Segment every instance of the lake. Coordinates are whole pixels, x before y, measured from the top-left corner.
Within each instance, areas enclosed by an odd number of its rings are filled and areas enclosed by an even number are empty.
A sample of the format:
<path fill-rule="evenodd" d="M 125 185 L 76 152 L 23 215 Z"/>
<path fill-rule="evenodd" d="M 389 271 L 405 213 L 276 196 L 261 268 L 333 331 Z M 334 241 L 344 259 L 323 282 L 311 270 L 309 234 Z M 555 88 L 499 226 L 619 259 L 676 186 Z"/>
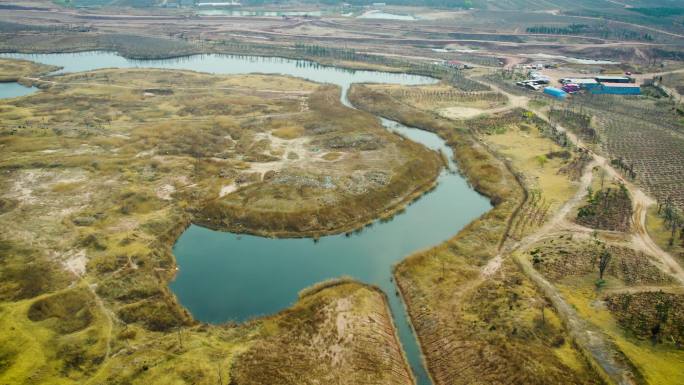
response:
<path fill-rule="evenodd" d="M 362 19 L 371 19 L 390 20 L 394 20 L 413 21 L 417 19 L 412 15 L 395 14 L 377 10 L 369 11 L 357 16 L 357 18 Z"/>
<path fill-rule="evenodd" d="M 199 321 L 214 323 L 245 320 L 283 310 L 294 303 L 300 290 L 323 280 L 344 276 L 350 276 L 363 282 L 379 286 L 387 295 L 401 342 L 419 385 L 428 385 L 430 381 L 423 366 L 420 350 L 410 327 L 405 310 L 391 279 L 392 267 L 410 254 L 437 245 L 459 232 L 464 226 L 490 209 L 489 201 L 474 191 L 457 171 L 455 164 L 450 160 L 449 168 L 440 174 L 436 188 L 408 206 L 404 212 L 387 221 L 377 221 L 360 232 L 322 237 L 316 241 L 309 239 L 276 239 L 216 231 L 193 225 L 182 234 L 173 248 L 179 269 L 177 276 L 170 286 L 180 302 Z M 342 87 L 341 102 L 350 107 L 346 94 L 351 84 L 367 82 L 412 85 L 435 83 L 436 79 L 408 74 L 355 70 L 320 65 L 309 61 L 277 58 L 227 55 L 197 55 L 167 60 L 129 60 L 109 51 L 60 54 L 0 54 L 0 56 L 30 60 L 63 67 L 59 73 L 85 71 L 106 68 L 153 68 L 184 69 L 219 74 L 265 73 L 290 75 L 318 82 L 332 83 Z M 451 155 L 451 150 L 437 135 L 381 118 L 383 126 L 430 148 Z"/>
<path fill-rule="evenodd" d="M 0 99 L 11 98 L 23 96 L 28 95 L 38 90 L 36 87 L 26 87 L 18 83 L 14 82 L 7 82 L 5 83 L 0 83 Z"/>

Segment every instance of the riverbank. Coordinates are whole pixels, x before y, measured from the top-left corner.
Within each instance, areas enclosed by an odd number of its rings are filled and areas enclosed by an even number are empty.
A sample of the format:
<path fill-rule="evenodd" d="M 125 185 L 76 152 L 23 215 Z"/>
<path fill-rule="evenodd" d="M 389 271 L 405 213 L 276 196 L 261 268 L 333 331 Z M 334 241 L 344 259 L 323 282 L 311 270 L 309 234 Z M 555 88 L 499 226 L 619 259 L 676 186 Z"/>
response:
<path fill-rule="evenodd" d="M 190 56 L 210 54 L 229 55 L 246 55 L 254 57 L 277 58 L 308 61 L 322 65 L 351 70 L 364 70 L 397 73 L 410 73 L 415 70 L 407 61 L 373 55 L 359 54 L 350 55 L 349 50 L 331 49 L 325 54 L 317 55 L 312 53 L 316 45 L 291 46 L 271 43 L 239 42 L 223 40 L 198 43 L 181 39 L 119 34 L 90 34 L 74 39 L 71 34 L 53 34 L 45 36 L 38 34 L 23 36 L 15 41 L 8 36 L 0 40 L 0 52 L 5 53 L 39 54 L 62 53 L 85 53 L 94 51 L 115 52 L 125 58 L 132 60 L 163 60 L 176 59 L 181 60 Z"/>
<path fill-rule="evenodd" d="M 305 294 L 295 305 L 275 316 L 269 316 L 259 321 L 263 324 L 261 338 L 248 350 L 242 353 L 232 367 L 231 379 L 241 384 L 300 383 L 305 380 L 302 376 L 318 381 L 331 381 L 344 384 L 354 384 L 361 378 L 375 384 L 414 384 L 413 378 L 396 336 L 385 294 L 379 289 L 353 282 L 339 281 Z"/>
<path fill-rule="evenodd" d="M 192 220 L 188 213 L 204 199 L 215 197 L 221 185 L 245 172 L 243 163 L 212 151 L 264 151 L 275 157 L 261 137 L 248 132 L 254 112 L 293 117 L 316 114 L 320 105 L 309 103 L 303 112 L 301 99 L 316 94 L 318 104 L 333 104 L 347 120 L 351 111 L 339 105 L 339 88 L 315 85 L 299 79 L 258 75 L 223 77 L 195 73 L 137 69 L 133 70 L 103 70 L 49 78 L 50 86 L 34 96 L 3 102 L 3 155 L 0 166 L 9 173 L 1 182 L 3 189 L 2 220 L 13 224 L 1 243 L 11 269 L 28 264 L 52 272 L 35 281 L 25 274 L 3 275 L 3 323 L 16 325 L 10 342 L 5 336 L 2 354 L 15 362 L 28 362 L 26 357 L 17 353 L 20 345 L 31 346 L 26 352 L 43 351 L 29 366 L 13 366 L 5 378 L 20 382 L 35 370 L 43 370 L 45 381 L 79 382 L 126 378 L 147 379 L 191 377 L 214 383 L 237 353 L 246 351 L 262 326 L 258 320 L 236 328 L 229 324 L 210 328 L 194 322 L 165 286 L 177 271 L 171 247 Z M 419 162 L 428 162 L 418 180 L 435 178 L 443 162 L 438 154 L 386 131 L 373 119 L 364 117 L 360 129 L 368 132 L 328 130 L 317 134 L 320 149 L 331 143 L 338 157 L 319 162 L 343 164 L 348 153 L 358 158 L 354 167 L 363 166 L 364 153 L 373 154 L 378 169 L 389 170 L 403 163 L 410 148 Z M 206 370 L 205 349 L 198 345 L 210 346 L 228 358 L 216 361 L 219 370 L 199 373 L 188 363 L 199 358 Z M 47 309 L 31 322 L 22 319 L 22 310 L 37 292 Z M 6 286 L 31 287 L 39 285 L 17 304 Z M 384 357 L 406 369 L 399 345 L 392 354 L 369 352 L 373 357 Z M 157 362 L 156 349 L 175 352 L 174 364 Z M 59 310 L 65 296 L 88 299 L 65 310 Z M 343 140 L 358 135 L 373 147 L 359 148 Z M 54 365 L 57 350 L 70 352 L 62 364 Z M 366 311 L 378 312 L 374 307 L 349 310 L 364 320 Z M 267 131 L 280 129 L 279 118 L 270 118 Z M 212 110 L 232 105 L 231 119 L 225 119 L 226 113 Z M 184 130 L 164 123 L 164 117 L 183 124 Z M 78 324 L 67 332 L 53 327 L 62 324 Z M 193 115 L 210 116 L 223 115 L 223 119 L 196 119 Z M 309 318 L 312 304 L 298 307 Z M 327 121 L 313 116 L 295 122 Z M 363 336 L 365 332 L 350 326 L 352 335 Z M 132 371 L 118 372 L 112 368 L 124 365 Z M 269 87 L 243 87 L 246 82 Z M 287 312 L 285 318 L 296 317 L 297 312 Z M 207 104 L 206 100 L 222 100 L 219 104 Z M 363 346 L 363 341 L 353 340 L 354 346 Z M 368 134 L 379 140 L 367 141 Z M 81 284 L 70 289 L 71 281 Z M 234 164 L 238 173 L 229 172 Z M 35 245 L 27 251 L 27 242 Z M 304 331 L 292 331 L 294 337 Z M 387 376 L 382 371 L 372 375 Z"/>
<path fill-rule="evenodd" d="M 59 69 L 58 67 L 46 65 L 25 60 L 16 60 L 0 58 L 0 83 L 17 82 L 26 77 L 32 77 L 44 75 Z"/>
<path fill-rule="evenodd" d="M 188 314 L 176 311 L 180 308 L 167 290 L 158 290 L 175 273 L 176 263 L 171 253 L 157 251 L 160 246 L 149 241 L 167 229 L 173 234 L 179 223 L 187 223 L 187 209 L 201 206 L 197 203 L 221 191 L 212 183 L 203 182 L 206 177 L 213 181 L 217 174 L 221 178 L 234 178 L 226 172 L 221 176 L 223 157 L 210 154 L 198 154 L 198 149 L 176 140 L 185 137 L 186 131 L 173 131 L 172 127 L 155 125 L 153 130 L 122 132 L 97 141 L 99 148 L 84 148 L 80 145 L 86 132 L 91 136 L 130 125 L 136 121 L 113 119 L 108 123 L 82 116 L 82 126 L 93 130 L 89 132 L 68 131 L 68 125 L 60 133 L 63 145 L 73 142 L 76 159 L 52 152 L 54 148 L 45 147 L 39 139 L 14 139 L 41 152 L 43 162 L 47 164 L 62 163 L 52 168 L 58 170 L 66 165 L 76 169 L 88 164 L 88 171 L 95 175 L 103 170 L 123 172 L 124 182 L 143 185 L 152 181 L 157 188 L 120 191 L 121 195 L 113 199 L 102 195 L 102 207 L 121 201 L 121 207 L 98 209 L 83 214 L 82 207 L 68 213 L 83 240 L 74 240 L 88 253 L 66 254 L 65 264 L 76 272 L 96 274 L 95 281 L 101 283 L 93 295 L 120 306 L 114 316 L 133 326 L 138 344 L 149 337 L 148 331 L 164 333 L 179 327 L 183 329 L 192 323 Z M 435 381 L 450 381 L 451 361 L 443 354 L 457 353 L 444 349 L 447 336 L 436 334 L 438 343 L 425 344 L 424 331 L 439 325 L 437 333 L 453 332 L 476 348 L 504 347 L 505 351 L 491 355 L 488 362 L 497 365 L 504 359 L 537 348 L 552 355 L 544 359 L 545 377 L 558 375 L 556 370 L 574 359 L 575 352 L 564 343 L 555 348 L 544 345 L 540 340 L 527 335 L 541 332 L 546 337 L 563 337 L 562 329 L 555 323 L 543 328 L 534 327 L 532 311 L 521 304 L 540 300 L 529 284 L 507 262 L 498 267 L 504 276 L 503 283 L 477 282 L 480 269 L 496 251 L 510 228 L 510 215 L 520 207 L 522 193 L 516 189 L 516 180 L 505 162 L 501 162 L 470 134 L 471 124 L 487 127 L 497 122 L 485 119 L 460 125 L 411 108 L 391 106 L 390 110 L 378 114 L 441 134 L 455 150 L 460 167 L 468 175 L 477 175 L 477 179 L 471 179 L 479 192 L 497 191 L 499 195 L 488 193 L 496 208 L 469 225 L 451 241 L 432 250 L 438 253 L 421 257 L 414 256 L 399 264 L 395 274 L 412 315 L 422 296 L 441 307 L 433 319 L 413 318 L 429 362 L 445 362 L 444 366 L 431 372 Z M 329 97 L 330 89 L 308 88 L 307 83 L 293 78 L 282 78 L 281 89 L 274 89 L 269 81 L 268 95 L 252 94 L 261 89 L 235 90 L 235 83 L 217 84 L 213 81 L 212 88 L 225 88 L 223 98 L 234 97 L 226 105 L 241 105 L 234 100 L 261 97 L 263 102 L 250 99 L 250 105 L 268 103 L 270 114 L 301 114 L 301 104 L 297 104 L 293 95 L 282 93 L 296 87 L 301 92 L 321 92 L 322 99 L 339 104 L 339 97 Z M 84 176 L 79 172 L 62 174 L 32 174 L 35 163 L 24 153 L 15 160 L 26 166 L 17 171 L 20 181 L 14 190 L 23 192 L 28 184 L 38 180 L 52 189 L 53 197 L 66 193 L 76 196 L 83 193 Z M 201 123 L 187 123 L 209 137 L 192 136 L 190 143 L 203 144 L 202 151 L 213 151 L 214 145 L 231 147 L 232 140 L 237 150 L 244 133 L 233 135 L 242 128 L 236 121 L 209 121 L 206 126 Z M 149 72 L 165 71 L 128 70 L 128 71 L 103 70 L 92 73 L 93 78 L 74 79 L 74 82 L 91 82 L 87 97 L 100 100 L 97 92 L 125 96 L 123 101 L 141 103 L 133 96 L 138 95 L 125 87 L 109 88 L 119 73 L 134 74 L 149 82 Z M 142 104 L 145 108 L 134 110 L 136 119 L 158 117 L 175 109 L 175 99 L 181 95 L 169 94 L 169 87 L 141 83 L 142 97 L 151 99 Z M 190 79 L 177 78 L 179 89 L 195 88 L 191 112 L 204 115 L 217 115 L 205 109 L 219 108 L 205 105 L 200 85 L 207 81 L 202 74 L 184 73 Z M 447 320 L 453 316 L 454 306 L 465 306 L 468 314 L 478 320 L 477 335 L 469 334 L 462 317 L 454 324 Z M 117 150 L 115 155 L 135 160 L 130 169 L 122 158 L 110 163 L 103 161 L 102 151 L 122 148 L 122 144 L 132 139 L 136 147 L 125 151 Z M 453 293 L 459 293 L 460 283 L 466 288 L 482 290 L 492 301 L 464 296 L 454 303 Z M 235 350 L 251 349 L 251 345 L 236 342 L 242 333 L 257 332 L 258 320 L 236 328 Z M 514 346 L 500 345 L 495 339 L 517 330 L 526 331 Z M 510 375 L 524 366 L 524 361 L 507 360 L 508 364 L 497 375 Z M 82 90 L 67 90 L 73 105 L 79 107 Z M 184 172 L 183 180 L 167 180 L 163 175 L 171 170 Z M 518 110 L 499 118 L 512 123 L 524 117 Z M 27 105 L 7 112 L 15 116 L 26 116 Z M 161 152 L 147 153 L 158 142 L 170 146 Z M 252 138 L 243 147 L 249 150 L 266 138 Z M 42 191 L 30 191 L 26 199 L 40 199 L 46 194 Z M 398 281 L 425 286 L 426 292 L 417 293 L 415 287 Z M 40 124 L 22 133 L 43 132 Z M 110 181 L 105 181 L 98 193 L 112 188 Z M 163 111 L 146 109 L 149 103 L 163 107 Z M 505 298 L 515 298 L 514 309 L 504 310 L 511 305 Z M 107 235 L 102 237 L 91 230 L 101 228 Z M 97 166 L 89 163 L 93 154 L 98 156 Z M 111 338 L 104 354 L 121 346 L 111 346 Z M 496 326 L 496 333 L 486 329 L 493 321 Z M 484 320 L 482 310 L 495 312 Z M 359 86 L 354 86 L 350 97 L 355 103 L 354 95 Z M 178 200 L 180 208 L 166 202 Z M 246 109 L 239 112 L 250 115 L 254 111 Z M 284 128 L 280 126 L 268 126 L 273 131 Z M 184 121 L 190 122 L 186 115 L 178 114 Z M 56 122 L 69 120 L 58 115 Z M 260 76 L 243 77 L 258 81 Z M 510 195 L 519 199 L 516 201 L 507 200 Z M 435 154 L 437 165 L 443 160 Z M 408 278 L 399 275 L 408 270 Z M 581 364 L 576 371 L 582 377 Z M 96 352 L 105 345 L 99 342 Z M 78 264 L 85 260 L 88 266 Z M 177 338 L 182 346 L 183 337 Z"/>
<path fill-rule="evenodd" d="M 506 165 L 492 154 L 468 132 L 475 127 L 514 122 L 522 117 L 521 113 L 515 111 L 496 117 L 462 123 L 448 120 L 397 102 L 364 86 L 358 85 L 351 89 L 350 98 L 359 107 L 406 124 L 439 133 L 454 147 L 454 153 L 460 167 L 480 192 L 490 197 L 495 207 L 443 244 L 407 258 L 395 268 L 394 276 L 408 307 L 432 376 L 436 384 L 467 383 L 483 380 L 483 374 L 489 382 L 509 381 L 513 378 L 526 383 L 543 383 L 550 381 L 569 383 L 591 383 L 593 375 L 578 351 L 566 342 L 548 345 L 549 336 L 562 340 L 565 332 L 557 316 L 553 325 L 541 325 L 547 337 L 539 338 L 539 326 L 530 313 L 535 309 L 521 303 L 543 303 L 543 297 L 511 261 L 505 260 L 489 266 L 492 261 L 496 261 L 502 239 L 508 232 L 511 217 L 524 201 L 524 190 Z M 526 370 L 530 358 L 540 365 L 536 370 L 543 370 L 543 374 Z M 486 280 L 482 271 L 491 271 L 498 279 Z M 498 369 L 484 371 L 483 366 Z"/>

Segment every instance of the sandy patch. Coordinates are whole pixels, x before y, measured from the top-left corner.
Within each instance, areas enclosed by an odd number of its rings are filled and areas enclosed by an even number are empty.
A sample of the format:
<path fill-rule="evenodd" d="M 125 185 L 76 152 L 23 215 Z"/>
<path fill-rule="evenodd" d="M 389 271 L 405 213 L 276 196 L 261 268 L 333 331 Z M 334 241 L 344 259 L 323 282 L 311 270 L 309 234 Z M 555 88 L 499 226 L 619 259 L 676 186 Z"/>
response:
<path fill-rule="evenodd" d="M 139 224 L 138 221 L 132 218 L 124 218 L 116 224 L 108 227 L 107 230 L 111 232 L 126 232 L 134 230 Z"/>
<path fill-rule="evenodd" d="M 176 190 L 174 186 L 169 184 L 165 184 L 156 189 L 156 196 L 161 199 L 166 200 L 172 200 L 171 196 Z"/>
<path fill-rule="evenodd" d="M 191 182 L 187 175 L 180 175 L 182 176 L 177 176 L 174 180 L 179 184 L 183 186 L 189 185 Z"/>
<path fill-rule="evenodd" d="M 449 107 L 438 110 L 439 114 L 447 118 L 454 119 L 468 119 L 476 117 L 486 112 L 486 110 L 476 108 L 466 107 Z"/>
<path fill-rule="evenodd" d="M 154 150 L 146 150 L 148 151 L 143 151 L 136 154 L 135 157 L 136 158 L 148 157 L 154 155 Z"/>
<path fill-rule="evenodd" d="M 19 175 L 19 178 L 15 182 L 12 188 L 12 196 L 22 203 L 27 204 L 35 203 L 36 199 L 33 195 L 34 188 L 39 175 L 39 173 L 35 171 L 28 171 Z"/>
<path fill-rule="evenodd" d="M 336 323 L 337 331 L 339 336 L 344 337 L 349 325 L 349 320 L 346 313 L 350 312 L 352 309 L 352 303 L 350 298 L 340 298 L 336 303 L 336 308 L 335 313 L 337 314 Z"/>
<path fill-rule="evenodd" d="M 481 270 L 481 277 L 486 278 L 488 278 L 494 275 L 500 268 L 503 261 L 502 257 L 498 254 L 497 256 L 491 259 Z"/>
<path fill-rule="evenodd" d="M 222 186 L 222 187 L 219 193 L 219 197 L 223 197 L 237 190 L 237 186 L 233 183 L 230 183 L 232 184 Z"/>
<path fill-rule="evenodd" d="M 58 184 L 80 183 L 86 180 L 85 172 L 79 171 L 60 171 L 56 172 L 39 170 L 27 170 L 18 172 L 13 185 L 9 192 L 8 196 L 16 199 L 23 204 L 32 204 L 36 203 L 41 199 L 40 195 L 50 188 Z"/>
<path fill-rule="evenodd" d="M 284 154 L 282 158 L 276 161 L 270 162 L 249 162 L 250 167 L 249 171 L 254 172 L 259 172 L 263 174 L 269 171 L 278 171 L 294 163 L 310 161 L 313 158 L 307 148 L 310 139 L 306 137 L 291 139 L 285 139 L 279 138 L 269 133 L 259 133 L 255 135 L 255 142 L 265 139 L 270 140 L 271 153 L 280 153 Z M 286 155 L 290 153 L 296 153 L 299 159 L 288 159 Z"/>
<path fill-rule="evenodd" d="M 63 265 L 66 270 L 71 272 L 78 276 L 82 276 L 86 271 L 87 258 L 85 250 L 82 249 L 78 251 L 70 253 L 65 256 L 67 258 L 63 261 Z"/>

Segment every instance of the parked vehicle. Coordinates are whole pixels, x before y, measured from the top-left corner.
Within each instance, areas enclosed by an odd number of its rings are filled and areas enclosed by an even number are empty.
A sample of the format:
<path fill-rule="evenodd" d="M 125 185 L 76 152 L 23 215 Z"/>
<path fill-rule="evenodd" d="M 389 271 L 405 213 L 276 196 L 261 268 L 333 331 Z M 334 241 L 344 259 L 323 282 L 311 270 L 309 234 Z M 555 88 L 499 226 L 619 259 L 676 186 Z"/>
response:
<path fill-rule="evenodd" d="M 566 83 L 561 89 L 566 92 L 569 93 L 575 93 L 580 91 L 581 89 L 580 85 L 572 83 Z"/>
<path fill-rule="evenodd" d="M 560 89 L 553 87 L 545 87 L 543 92 L 548 95 L 549 95 L 558 99 L 565 99 L 568 95 L 568 93 L 567 93 L 561 89 Z"/>

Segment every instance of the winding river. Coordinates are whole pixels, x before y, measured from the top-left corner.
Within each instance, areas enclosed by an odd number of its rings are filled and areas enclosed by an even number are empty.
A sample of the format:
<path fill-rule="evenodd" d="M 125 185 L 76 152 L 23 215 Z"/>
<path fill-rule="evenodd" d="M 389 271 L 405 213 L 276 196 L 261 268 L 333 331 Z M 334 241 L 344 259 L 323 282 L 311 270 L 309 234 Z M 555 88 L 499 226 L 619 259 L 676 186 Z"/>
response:
<path fill-rule="evenodd" d="M 449 168 L 440 174 L 436 188 L 407 207 L 405 211 L 389 221 L 377 221 L 360 232 L 322 237 L 317 241 L 310 239 L 274 239 L 215 231 L 192 225 L 180 237 L 174 247 L 179 273 L 170 286 L 182 305 L 198 320 L 213 323 L 240 321 L 280 311 L 292 305 L 301 289 L 326 279 L 348 276 L 379 287 L 387 294 L 402 345 L 419 385 L 429 385 L 430 381 L 423 366 L 420 350 L 410 327 L 404 308 L 391 279 L 392 266 L 414 252 L 434 246 L 448 239 L 462 229 L 465 225 L 491 208 L 489 201 L 475 192 L 457 172 L 455 164 L 450 160 Z M 137 68 L 144 67 L 191 70 L 219 74 L 265 73 L 291 75 L 318 82 L 332 83 L 342 87 L 341 101 L 351 107 L 346 95 L 350 84 L 365 82 L 412 85 L 434 83 L 434 79 L 415 75 L 345 69 L 319 65 L 309 61 L 258 57 L 219 55 L 199 55 L 167 60 L 129 60 L 109 51 L 63 54 L 0 54 L 0 57 L 20 58 L 63 67 L 60 73 L 85 71 L 103 68 Z M 452 152 L 437 135 L 381 118 L 384 126 L 432 149 L 439 149 L 448 155 Z M 12 83 L 0 83 L 0 98 L 23 96 L 35 90 Z"/>

